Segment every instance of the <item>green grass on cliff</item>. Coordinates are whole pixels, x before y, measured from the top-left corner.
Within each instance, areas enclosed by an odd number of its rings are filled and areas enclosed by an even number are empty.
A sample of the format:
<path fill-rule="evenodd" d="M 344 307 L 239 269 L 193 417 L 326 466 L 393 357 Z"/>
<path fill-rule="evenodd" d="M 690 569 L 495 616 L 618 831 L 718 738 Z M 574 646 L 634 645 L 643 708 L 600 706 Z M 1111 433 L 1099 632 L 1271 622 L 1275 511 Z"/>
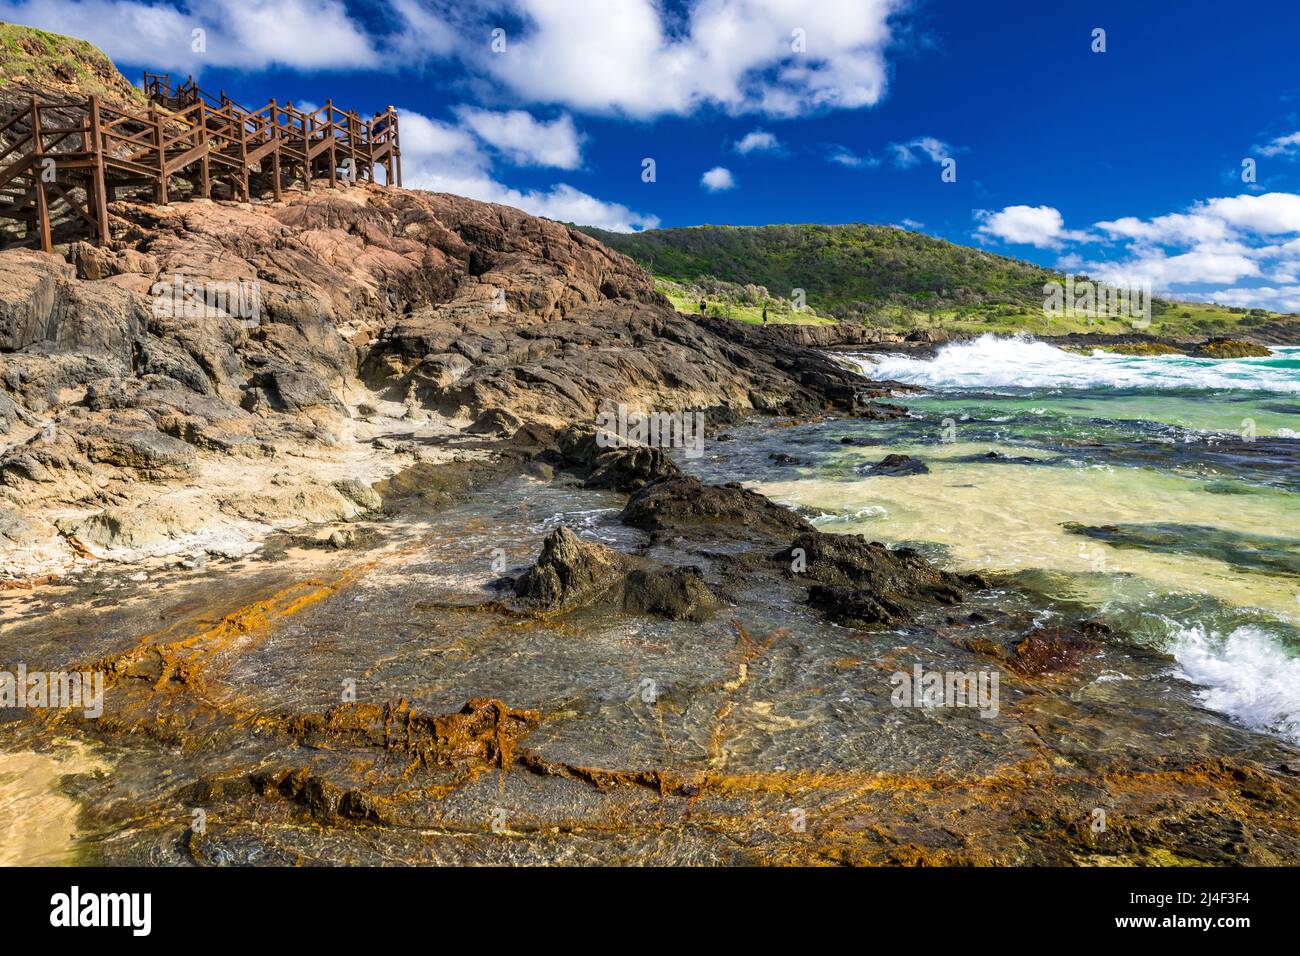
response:
<path fill-rule="evenodd" d="M 95 94 L 119 101 L 143 102 L 143 94 L 121 75 L 106 54 L 87 41 L 16 24 L 0 21 L 0 88 L 20 83 L 25 87 L 47 87 L 53 92 L 80 95 Z"/>
<path fill-rule="evenodd" d="M 726 314 L 743 321 L 760 321 L 763 304 L 769 307 L 769 320 L 809 323 L 849 321 L 902 330 L 937 328 L 951 333 L 1012 332 L 1058 335 L 1080 332 L 1121 334 L 1142 331 L 1165 338 L 1188 338 L 1244 334 L 1274 318 L 1274 314 L 1208 304 L 1153 300 L 1151 327 L 1138 330 L 1125 318 L 1051 317 L 1043 313 L 1044 283 L 1064 280 L 1060 274 L 1031 263 L 965 247 L 893 226 L 849 225 L 698 226 L 624 234 L 583 227 L 583 231 L 638 262 L 655 275 L 657 287 L 682 311 L 695 313 L 702 297 L 714 314 Z M 807 309 L 796 309 L 791 299 L 802 289 Z"/>

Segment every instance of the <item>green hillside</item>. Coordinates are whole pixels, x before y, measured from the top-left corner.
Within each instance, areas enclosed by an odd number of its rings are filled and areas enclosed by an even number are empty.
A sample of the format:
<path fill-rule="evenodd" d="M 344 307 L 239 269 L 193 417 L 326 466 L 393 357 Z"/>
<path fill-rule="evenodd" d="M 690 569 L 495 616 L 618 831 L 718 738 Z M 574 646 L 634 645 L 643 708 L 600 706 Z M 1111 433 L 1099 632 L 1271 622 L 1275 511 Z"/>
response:
<path fill-rule="evenodd" d="M 1044 283 L 1064 281 L 1061 274 L 1037 265 L 888 225 L 704 226 L 656 230 L 627 234 L 580 226 L 581 230 L 637 261 L 656 277 L 658 287 L 680 310 L 695 312 L 702 298 L 713 312 L 746 321 L 760 321 L 765 306 L 772 321 L 821 322 L 830 320 L 863 322 L 902 329 L 937 328 L 952 332 L 1027 331 L 1042 334 L 1063 334 L 1078 331 L 1122 333 L 1135 331 L 1124 318 L 1059 318 L 1043 315 Z M 1154 299 L 1149 333 L 1177 337 L 1238 333 L 1268 322 L 1272 315 L 1255 310 Z M 791 299 L 802 289 L 807 309 L 797 309 Z"/>
<path fill-rule="evenodd" d="M 1032 263 L 1006 258 L 890 226 L 854 225 L 776 225 L 756 227 L 705 226 L 620 234 L 593 229 L 585 230 L 603 242 L 639 261 L 660 277 L 689 281 L 711 278 L 766 287 L 774 295 L 788 299 L 793 289 L 804 288 L 809 306 L 844 319 L 887 305 L 940 309 L 991 303 L 1041 305 L 1043 284 L 1058 275 Z"/>

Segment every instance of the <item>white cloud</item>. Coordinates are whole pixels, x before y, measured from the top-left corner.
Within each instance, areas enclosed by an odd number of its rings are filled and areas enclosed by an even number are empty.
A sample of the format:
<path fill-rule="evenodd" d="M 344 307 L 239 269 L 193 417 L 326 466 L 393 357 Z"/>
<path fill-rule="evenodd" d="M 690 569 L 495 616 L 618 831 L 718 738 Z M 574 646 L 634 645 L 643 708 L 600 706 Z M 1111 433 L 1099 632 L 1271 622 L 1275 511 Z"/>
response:
<path fill-rule="evenodd" d="M 573 169 L 581 165 L 581 139 L 570 116 L 563 115 L 548 123 L 536 120 L 531 114 L 521 110 L 501 112 L 462 106 L 456 109 L 457 118 L 481 140 L 499 151 L 514 164 L 524 166 L 538 166 Z"/>
<path fill-rule="evenodd" d="M 129 0 L 0 0 L 0 19 L 88 39 L 106 52 L 115 62 L 145 65 L 150 68 L 198 73 L 206 66 L 258 69 L 279 66 L 305 70 L 366 68 L 381 65 L 376 46 L 339 0 L 215 0 L 190 8 Z M 202 30 L 204 48 L 196 50 L 195 30 Z"/>
<path fill-rule="evenodd" d="M 460 36 L 460 32 L 445 20 L 425 7 L 419 0 L 389 0 L 388 6 L 396 13 L 401 28 L 394 34 L 386 38 L 386 44 L 402 65 L 408 67 L 436 57 L 446 56 L 455 52 Z"/>
<path fill-rule="evenodd" d="M 1264 156 L 1271 157 L 1277 156 L 1292 157 L 1300 153 L 1300 131 L 1291 134 L 1275 138 L 1265 145 L 1256 147 L 1256 151 Z"/>
<path fill-rule="evenodd" d="M 732 114 L 757 113 L 787 117 L 820 110 L 871 106 L 883 97 L 887 80 L 884 52 L 891 39 L 889 18 L 904 6 L 901 0 L 699 0 L 678 18 L 657 0 L 510 0 L 525 26 L 521 36 L 508 35 L 505 53 L 482 52 L 481 65 L 522 96 L 537 102 L 561 103 L 579 110 L 645 117 L 690 113 L 702 106 L 714 105 Z M 796 51 L 801 34 L 804 50 Z"/>
<path fill-rule="evenodd" d="M 701 178 L 701 186 L 711 192 L 718 192 L 733 189 L 736 185 L 733 175 L 729 170 L 723 167 L 714 167 L 703 174 Z"/>
<path fill-rule="evenodd" d="M 780 149 L 780 144 L 775 134 L 759 129 L 755 129 L 736 142 L 734 146 L 735 151 L 743 155 L 755 152 L 771 152 Z"/>
<path fill-rule="evenodd" d="M 1010 206 L 996 213 L 979 210 L 977 236 L 1055 249 L 1068 242 L 1089 243 L 1103 239 L 1121 245 L 1117 257 L 1087 259 L 1076 253 L 1060 258 L 1059 267 L 1084 272 L 1104 282 L 1119 284 L 1148 280 L 1156 291 L 1192 299 L 1292 311 L 1300 274 L 1300 195 L 1276 192 L 1213 198 L 1196 203 L 1185 211 L 1145 219 L 1131 216 L 1095 223 L 1096 233 L 1068 230 L 1059 211 L 1051 207 Z"/>
<path fill-rule="evenodd" d="M 860 155 L 845 147 L 837 145 L 831 145 L 826 154 L 827 161 L 851 168 L 875 168 L 881 165 L 881 159 L 870 155 Z"/>
<path fill-rule="evenodd" d="M 574 109 L 649 118 L 665 114 L 685 115 L 710 105 L 730 113 L 787 116 L 874 105 L 885 95 L 888 73 L 884 54 L 892 40 L 891 19 L 908 5 L 905 0 L 689 0 L 684 11 L 655 0 L 503 0 L 465 5 L 405 0 L 374 8 L 367 21 L 350 14 L 342 0 L 0 0 L 0 18 L 59 32 L 73 31 L 99 45 L 118 63 L 199 74 L 208 65 L 256 70 L 279 66 L 305 70 L 410 68 L 432 59 L 458 58 L 474 73 L 496 77 L 525 102 L 565 104 Z M 491 29 L 508 26 L 506 51 L 491 52 Z M 206 30 L 207 51 L 192 49 L 192 30 Z"/>
<path fill-rule="evenodd" d="M 1242 279 L 1260 277 L 1260 267 L 1251 257 L 1247 248 L 1236 244 L 1201 244 L 1189 251 L 1172 255 L 1161 249 L 1143 249 L 1124 261 L 1087 263 L 1083 271 L 1105 282 L 1117 284 L 1148 280 L 1155 290 L 1167 290 L 1180 285 L 1233 283 Z"/>
<path fill-rule="evenodd" d="M 1189 300 L 1213 302 L 1225 305 L 1252 308 L 1263 308 L 1278 312 L 1300 312 L 1300 284 L 1292 284 L 1287 286 L 1275 287 L 1268 286 L 1245 288 L 1232 288 L 1220 289 L 1205 293 L 1191 293 L 1186 296 Z"/>
<path fill-rule="evenodd" d="M 1259 195 L 1241 195 L 1234 197 L 1211 199 L 1203 205 L 1204 214 L 1219 218 L 1234 226 L 1256 233 L 1272 235 L 1288 233 L 1300 233 L 1300 195 L 1285 193 L 1270 193 Z"/>
<path fill-rule="evenodd" d="M 940 163 L 952 155 L 953 149 L 943 141 L 931 136 L 922 136 L 904 143 L 891 143 L 888 148 L 892 151 L 895 164 L 901 168 L 910 168 L 921 161 L 920 152 L 933 162 Z"/>
<path fill-rule="evenodd" d="M 450 193 L 484 201 L 514 206 L 532 214 L 568 222 L 625 232 L 658 227 L 660 220 L 655 216 L 636 212 L 621 204 L 601 200 L 562 182 L 547 189 L 518 190 L 501 183 L 491 175 L 491 158 L 468 128 L 441 122 L 408 110 L 400 110 L 405 186 Z"/>
<path fill-rule="evenodd" d="M 1082 241 L 1088 238 L 1086 234 L 1067 230 L 1061 213 L 1055 207 L 1016 205 L 994 212 L 985 210 L 977 211 L 976 216 L 982 222 L 976 231 L 979 236 L 1015 244 L 1026 244 L 1041 248 L 1057 248 L 1067 241 Z"/>
<path fill-rule="evenodd" d="M 1125 217 L 1112 221 L 1096 223 L 1096 227 L 1112 239 L 1142 240 L 1148 242 L 1182 244 L 1210 241 L 1220 241 L 1228 238 L 1230 231 L 1224 220 L 1191 214 L 1170 214 L 1145 221 L 1134 217 Z"/>

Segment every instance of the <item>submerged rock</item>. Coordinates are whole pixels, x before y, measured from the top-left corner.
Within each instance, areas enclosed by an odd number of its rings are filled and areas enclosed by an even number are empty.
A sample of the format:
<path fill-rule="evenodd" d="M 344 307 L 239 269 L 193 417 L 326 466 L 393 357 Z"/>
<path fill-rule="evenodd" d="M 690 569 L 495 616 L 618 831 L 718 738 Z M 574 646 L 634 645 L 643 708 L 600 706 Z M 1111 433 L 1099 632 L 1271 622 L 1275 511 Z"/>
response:
<path fill-rule="evenodd" d="M 1085 621 L 1072 625 L 1035 628 L 1007 642 L 981 636 L 966 641 L 965 646 L 970 650 L 997 658 L 1013 670 L 1031 676 L 1072 670 L 1078 667 L 1086 657 L 1099 649 L 1101 641 L 1111 633 L 1109 627 L 1098 621 Z"/>
<path fill-rule="evenodd" d="M 929 469 L 923 461 L 906 455 L 898 454 L 889 454 L 878 463 L 861 465 L 855 470 L 860 474 L 866 476 L 903 476 L 925 474 L 929 473 Z"/>
<path fill-rule="evenodd" d="M 773 557 L 787 565 L 789 575 L 817 582 L 809 591 L 809 603 L 833 622 L 855 627 L 906 622 L 923 607 L 936 604 L 951 605 L 962 602 L 969 591 L 988 586 L 980 576 L 943 571 L 914 550 L 902 548 L 893 550 L 878 542 L 868 542 L 862 535 L 837 535 L 813 531 L 797 537 L 791 545 Z"/>
<path fill-rule="evenodd" d="M 629 572 L 625 580 L 624 609 L 634 613 L 649 613 L 675 620 L 703 621 L 711 617 L 717 607 L 717 599 L 704 582 L 700 570 L 691 566 L 671 569 L 636 569 Z"/>

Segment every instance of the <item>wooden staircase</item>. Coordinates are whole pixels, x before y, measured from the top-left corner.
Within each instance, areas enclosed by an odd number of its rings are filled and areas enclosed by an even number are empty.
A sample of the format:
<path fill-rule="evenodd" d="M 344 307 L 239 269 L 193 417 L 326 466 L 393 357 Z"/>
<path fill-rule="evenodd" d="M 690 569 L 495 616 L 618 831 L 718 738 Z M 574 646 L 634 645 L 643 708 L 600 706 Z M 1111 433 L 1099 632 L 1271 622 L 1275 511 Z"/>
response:
<path fill-rule="evenodd" d="M 190 79 L 174 87 L 166 74 L 144 74 L 147 108 L 128 107 L 91 96 L 83 100 L 52 96 L 33 96 L 29 104 L 0 122 L 0 217 L 22 224 L 24 232 L 17 244 L 36 243 L 49 253 L 55 233 L 85 231 L 100 244 L 110 241 L 108 206 L 120 190 L 151 187 L 156 201 L 166 205 L 183 182 L 190 198 L 211 198 L 214 184 L 220 181 L 233 197 L 251 203 L 250 176 L 268 180 L 275 200 L 281 200 L 285 177 L 300 178 L 308 191 L 314 179 L 327 179 L 332 188 L 340 182 L 375 181 L 376 167 L 384 168 L 384 184 L 402 184 L 398 115 L 393 107 L 368 119 L 335 108 L 332 101 L 310 113 L 272 101 L 257 111 L 247 110 L 223 94 L 211 98 Z"/>

